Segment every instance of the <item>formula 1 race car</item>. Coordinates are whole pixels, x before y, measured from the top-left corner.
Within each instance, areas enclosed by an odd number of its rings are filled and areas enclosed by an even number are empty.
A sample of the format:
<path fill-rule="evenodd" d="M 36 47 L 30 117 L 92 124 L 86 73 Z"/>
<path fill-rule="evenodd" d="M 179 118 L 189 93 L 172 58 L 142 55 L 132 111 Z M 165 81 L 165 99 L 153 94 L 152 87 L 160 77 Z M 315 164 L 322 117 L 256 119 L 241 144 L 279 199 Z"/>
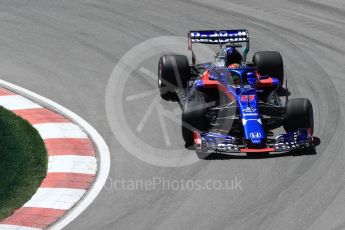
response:
<path fill-rule="evenodd" d="M 287 83 L 283 89 L 284 75 L 283 62 L 281 54 L 275 51 L 267 51 L 257 52 L 253 55 L 252 62 L 245 61 L 249 50 L 249 35 L 247 30 L 239 30 L 203 31 L 192 31 L 188 34 L 189 48 L 192 52 L 192 66 L 185 55 L 165 55 L 160 58 L 158 68 L 158 85 L 162 98 L 169 100 L 173 98 L 177 98 L 182 108 L 182 135 L 187 147 L 193 144 L 198 152 L 243 152 L 248 153 L 255 152 L 287 152 L 293 150 L 311 150 L 315 148 L 313 137 L 314 124 L 312 103 L 307 99 L 303 98 L 288 99 Z M 220 44 L 220 52 L 216 54 L 214 62 L 199 64 L 195 64 L 196 58 L 192 48 L 193 43 Z M 274 139 L 273 130 L 282 126 L 287 133 L 277 135 Z M 278 92 L 286 90 L 286 99 L 283 103 Z M 242 52 L 237 50 L 242 47 Z"/>

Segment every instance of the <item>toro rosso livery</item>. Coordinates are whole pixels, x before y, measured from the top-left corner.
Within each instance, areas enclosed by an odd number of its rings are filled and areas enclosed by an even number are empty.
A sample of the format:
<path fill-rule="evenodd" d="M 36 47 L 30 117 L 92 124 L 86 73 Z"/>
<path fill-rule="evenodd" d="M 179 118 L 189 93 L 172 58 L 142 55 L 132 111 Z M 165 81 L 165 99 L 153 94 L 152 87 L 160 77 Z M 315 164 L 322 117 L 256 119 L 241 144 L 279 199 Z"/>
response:
<path fill-rule="evenodd" d="M 284 152 L 294 150 L 309 150 L 314 148 L 313 139 L 313 130 L 314 126 L 312 105 L 308 99 L 298 98 L 289 100 L 286 79 L 285 96 L 285 103 L 280 99 L 278 92 L 285 91 L 282 87 L 284 80 L 283 60 L 279 52 L 271 51 L 265 51 L 257 52 L 253 55 L 252 62 L 247 62 L 246 58 L 249 51 L 249 36 L 247 30 L 223 30 L 221 31 L 192 31 L 188 34 L 189 48 L 192 52 L 192 65 L 190 65 L 187 58 L 181 55 L 165 55 L 160 58 L 158 68 L 158 86 L 162 97 L 167 100 L 175 98 L 179 100 L 182 110 L 182 135 L 187 145 L 195 145 L 197 152 Z M 196 58 L 192 48 L 192 43 L 220 44 L 220 50 L 215 56 L 215 61 L 208 63 L 196 64 Z M 275 137 L 272 130 L 283 126 L 286 132 Z"/>

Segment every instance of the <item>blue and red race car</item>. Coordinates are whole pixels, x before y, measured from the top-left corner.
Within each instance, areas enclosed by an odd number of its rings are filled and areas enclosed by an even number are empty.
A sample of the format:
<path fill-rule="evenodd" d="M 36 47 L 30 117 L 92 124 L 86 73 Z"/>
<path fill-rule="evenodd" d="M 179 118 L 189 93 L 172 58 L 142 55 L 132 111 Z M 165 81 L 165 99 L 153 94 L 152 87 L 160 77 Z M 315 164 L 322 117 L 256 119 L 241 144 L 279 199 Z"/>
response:
<path fill-rule="evenodd" d="M 178 99 L 182 108 L 182 135 L 187 146 L 194 145 L 198 152 L 286 152 L 294 150 L 309 150 L 314 149 L 313 133 L 314 125 L 312 104 L 308 99 L 302 98 L 288 99 L 287 83 L 283 89 L 284 75 L 283 62 L 281 54 L 275 51 L 261 51 L 254 54 L 251 62 L 246 61 L 249 48 L 249 35 L 247 30 L 239 30 L 203 31 L 192 31 L 188 34 L 189 48 L 192 52 L 192 66 L 185 55 L 165 55 L 160 58 L 158 68 L 158 85 L 162 98 L 169 100 Z M 192 47 L 193 43 L 220 44 L 220 52 L 215 55 L 215 60 L 209 63 L 195 64 L 196 59 Z M 272 131 L 283 126 L 286 132 L 275 137 Z M 287 100 L 283 103 L 278 92 L 285 91 Z M 242 52 L 237 50 L 242 47 Z"/>

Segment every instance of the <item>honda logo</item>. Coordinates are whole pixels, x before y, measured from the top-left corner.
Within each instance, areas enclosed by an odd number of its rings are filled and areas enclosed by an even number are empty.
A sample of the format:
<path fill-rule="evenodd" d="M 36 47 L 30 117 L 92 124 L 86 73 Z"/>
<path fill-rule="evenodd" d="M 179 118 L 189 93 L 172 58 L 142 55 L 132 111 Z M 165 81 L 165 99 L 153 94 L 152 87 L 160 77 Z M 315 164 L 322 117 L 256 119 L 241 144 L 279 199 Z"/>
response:
<path fill-rule="evenodd" d="M 261 138 L 261 133 L 257 132 L 252 132 L 254 133 L 250 133 L 250 137 L 253 138 Z"/>

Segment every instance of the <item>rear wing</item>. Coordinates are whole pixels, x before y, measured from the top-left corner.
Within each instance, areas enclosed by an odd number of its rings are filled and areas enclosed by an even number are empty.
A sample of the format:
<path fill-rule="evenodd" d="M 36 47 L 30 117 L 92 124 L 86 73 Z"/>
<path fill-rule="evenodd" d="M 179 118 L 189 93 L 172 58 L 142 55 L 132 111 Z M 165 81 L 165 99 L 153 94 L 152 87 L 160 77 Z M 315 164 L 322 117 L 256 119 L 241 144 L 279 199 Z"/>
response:
<path fill-rule="evenodd" d="M 192 49 L 192 44 L 194 43 L 211 44 L 217 44 L 221 46 L 225 44 L 231 44 L 236 45 L 236 43 L 243 43 L 247 44 L 243 47 L 242 51 L 242 55 L 245 62 L 246 58 L 246 57 L 249 51 L 249 34 L 247 30 L 245 29 L 241 29 L 237 30 L 210 30 L 190 31 L 188 34 L 188 49 L 192 51 L 193 59 L 195 58 L 195 57 L 194 53 Z M 195 64 L 194 59 L 192 64 Z"/>

